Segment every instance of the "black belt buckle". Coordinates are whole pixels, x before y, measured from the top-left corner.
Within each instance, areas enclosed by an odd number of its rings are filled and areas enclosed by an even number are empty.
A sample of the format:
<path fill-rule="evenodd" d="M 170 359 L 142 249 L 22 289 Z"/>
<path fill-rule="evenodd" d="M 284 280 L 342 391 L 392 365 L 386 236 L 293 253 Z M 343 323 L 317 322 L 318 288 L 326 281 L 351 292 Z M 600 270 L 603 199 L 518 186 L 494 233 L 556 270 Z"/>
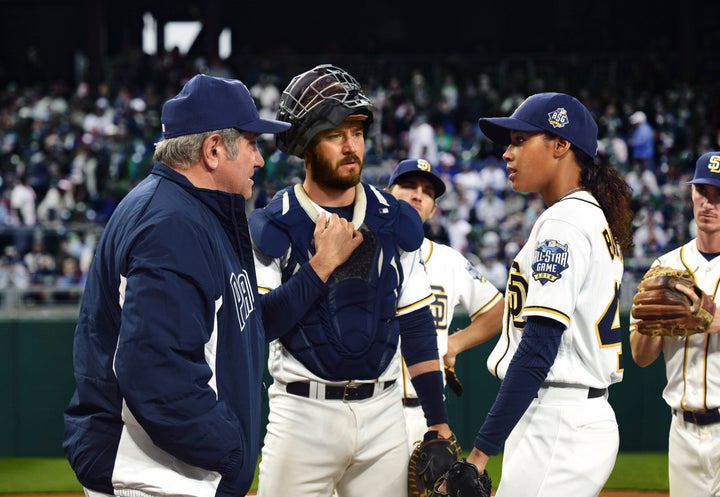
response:
<path fill-rule="evenodd" d="M 368 397 L 367 395 L 363 396 L 363 393 L 366 387 L 361 389 L 364 385 L 368 385 L 374 389 L 374 384 L 365 384 L 355 383 L 353 380 L 344 385 L 343 390 L 342 401 L 361 400 Z"/>

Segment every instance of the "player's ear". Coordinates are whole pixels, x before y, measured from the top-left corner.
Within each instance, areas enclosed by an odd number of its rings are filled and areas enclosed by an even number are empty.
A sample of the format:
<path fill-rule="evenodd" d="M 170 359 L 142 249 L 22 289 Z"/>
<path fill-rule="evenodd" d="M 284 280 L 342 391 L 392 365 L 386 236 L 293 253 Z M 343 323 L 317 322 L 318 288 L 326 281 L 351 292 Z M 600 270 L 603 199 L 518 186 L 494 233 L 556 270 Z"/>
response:
<path fill-rule="evenodd" d="M 554 143 L 553 150 L 555 157 L 559 158 L 565 154 L 570 150 L 571 146 L 570 142 L 564 138 L 556 136 L 553 141 Z"/>
<path fill-rule="evenodd" d="M 208 169 L 214 169 L 218 167 L 219 161 L 220 148 L 224 146 L 220 134 L 213 134 L 204 139 L 201 149 L 201 157 L 202 161 Z"/>

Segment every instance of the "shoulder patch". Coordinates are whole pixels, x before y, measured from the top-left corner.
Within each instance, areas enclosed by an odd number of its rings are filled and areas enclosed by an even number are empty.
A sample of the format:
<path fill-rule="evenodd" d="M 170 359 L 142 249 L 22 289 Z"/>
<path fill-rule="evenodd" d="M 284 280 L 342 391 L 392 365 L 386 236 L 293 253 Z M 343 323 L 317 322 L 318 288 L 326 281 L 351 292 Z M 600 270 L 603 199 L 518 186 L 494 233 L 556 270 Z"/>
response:
<path fill-rule="evenodd" d="M 537 245 L 535 249 L 534 259 L 531 266 L 532 270 L 532 277 L 543 285 L 554 282 L 562 277 L 561 273 L 569 267 L 569 252 L 568 245 L 559 243 L 558 241 L 548 239 Z"/>
<path fill-rule="evenodd" d="M 261 252 L 274 258 L 278 258 L 284 255 L 287 251 L 290 245 L 290 239 L 288 233 L 284 231 L 281 227 L 270 221 L 267 216 L 264 208 L 260 208 L 252 211 L 248 217 L 248 225 L 253 243 L 259 248 Z"/>

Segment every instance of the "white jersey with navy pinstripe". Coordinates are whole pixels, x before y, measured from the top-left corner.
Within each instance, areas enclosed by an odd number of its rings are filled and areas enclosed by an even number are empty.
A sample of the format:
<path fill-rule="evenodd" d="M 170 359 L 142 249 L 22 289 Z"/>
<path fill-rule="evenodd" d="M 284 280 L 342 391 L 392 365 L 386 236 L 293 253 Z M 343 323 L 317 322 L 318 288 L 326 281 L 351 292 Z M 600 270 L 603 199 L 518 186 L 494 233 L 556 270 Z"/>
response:
<path fill-rule="evenodd" d="M 546 383 L 579 385 L 598 388 L 603 388 L 622 380 L 623 371 L 619 305 L 620 288 L 623 272 L 623 260 L 621 252 L 614 240 L 603 212 L 595 199 L 589 192 L 579 191 L 562 198 L 543 212 L 534 224 L 528 240 L 511 264 L 507 284 L 503 331 L 487 362 L 490 371 L 502 380 L 520 341 L 526 320 L 529 316 L 540 316 L 558 321 L 568 328 L 563 333 L 557 356 L 546 378 Z"/>
<path fill-rule="evenodd" d="M 425 269 L 428 275 L 434 299 L 430 306 L 434 319 L 437 332 L 438 351 L 440 359 L 447 353 L 449 328 L 453 320 L 456 307 L 459 306 L 467 312 L 471 320 L 490 309 L 501 299 L 502 295 L 495 286 L 483 277 L 478 271 L 460 252 L 446 245 L 435 243 L 426 238 L 421 248 L 421 254 Z M 404 392 L 405 397 L 417 397 L 405 367 Z"/>

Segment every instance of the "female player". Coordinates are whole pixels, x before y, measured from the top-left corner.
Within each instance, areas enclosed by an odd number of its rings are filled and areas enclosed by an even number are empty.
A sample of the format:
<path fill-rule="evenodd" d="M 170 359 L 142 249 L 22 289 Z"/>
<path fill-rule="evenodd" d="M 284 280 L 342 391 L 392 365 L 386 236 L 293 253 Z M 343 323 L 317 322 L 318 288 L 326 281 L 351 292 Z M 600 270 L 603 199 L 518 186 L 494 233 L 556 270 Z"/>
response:
<path fill-rule="evenodd" d="M 613 169 L 596 164 L 597 125 L 584 105 L 572 96 L 559 93 L 539 93 L 527 98 L 509 118 L 480 118 L 479 127 L 488 138 L 508 147 L 503 155 L 514 191 L 539 193 L 547 207 L 535 223 L 527 241 L 511 264 L 507 286 L 503 331 L 487 362 L 490 371 L 503 381 L 498 395 L 474 442 L 474 447 L 467 459 L 482 472 L 489 457 L 498 454 L 505 443 L 502 474 L 496 496 L 597 496 L 611 473 L 618 452 L 619 436 L 615 414 L 607 399 L 607 386 L 622 380 L 619 298 L 623 267 L 622 252 L 631 246 L 630 188 Z"/>

